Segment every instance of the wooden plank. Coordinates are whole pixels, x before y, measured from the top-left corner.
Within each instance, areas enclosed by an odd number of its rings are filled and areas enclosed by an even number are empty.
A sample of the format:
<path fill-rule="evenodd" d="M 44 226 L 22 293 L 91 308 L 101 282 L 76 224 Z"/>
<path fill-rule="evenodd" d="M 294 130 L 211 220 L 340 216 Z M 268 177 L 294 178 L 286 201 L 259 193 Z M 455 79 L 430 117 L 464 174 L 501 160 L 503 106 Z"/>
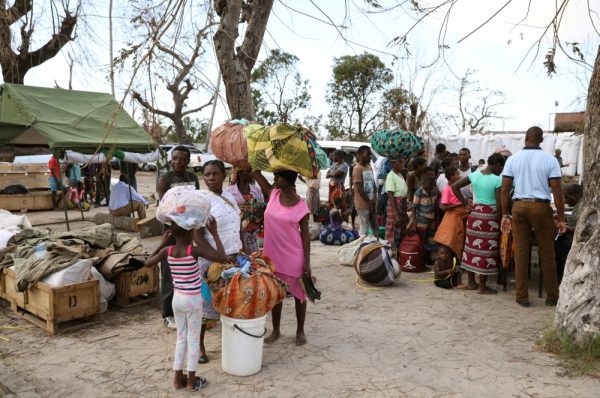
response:
<path fill-rule="evenodd" d="M 0 162 L 0 173 L 44 173 L 49 172 L 48 164 L 44 163 L 10 163 Z"/>
<path fill-rule="evenodd" d="M 50 210 L 53 208 L 52 203 L 51 192 L 48 191 L 44 192 L 33 191 L 23 195 L 6 195 L 0 194 L 0 207 L 6 210 L 10 211 L 33 210 Z M 57 194 L 61 197 L 60 193 Z"/>
<path fill-rule="evenodd" d="M 146 217 L 145 219 L 141 220 L 137 223 L 139 230 L 141 239 L 143 238 L 162 235 L 163 231 L 162 230 L 162 224 L 154 216 L 150 217 Z"/>
<path fill-rule="evenodd" d="M 36 189 L 49 188 L 49 184 L 48 179 L 51 173 L 47 172 L 42 173 L 0 173 L 0 188 L 4 188 L 10 185 L 15 185 L 19 184 L 25 186 L 29 190 Z"/>

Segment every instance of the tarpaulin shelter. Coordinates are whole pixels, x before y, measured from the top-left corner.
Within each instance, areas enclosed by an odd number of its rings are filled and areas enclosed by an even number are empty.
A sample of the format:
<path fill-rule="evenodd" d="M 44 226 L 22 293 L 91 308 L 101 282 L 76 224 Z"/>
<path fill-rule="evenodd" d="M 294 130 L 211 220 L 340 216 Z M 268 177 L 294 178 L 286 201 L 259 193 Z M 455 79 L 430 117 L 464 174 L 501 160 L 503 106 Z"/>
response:
<path fill-rule="evenodd" d="M 107 148 L 133 152 L 149 152 L 155 149 L 156 145 L 148 134 L 120 105 L 111 94 L 19 85 L 5 83 L 0 86 L 0 147 L 15 146 L 47 146 L 54 151 L 68 149 L 83 153 L 91 154 Z"/>
<path fill-rule="evenodd" d="M 110 147 L 135 152 L 148 152 L 157 147 L 150 137 L 110 94 L 19 85 L 5 83 L 0 86 L 0 146 L 11 145 L 48 145 L 50 149 L 70 149 L 84 153 L 92 153 L 105 147 Z"/>

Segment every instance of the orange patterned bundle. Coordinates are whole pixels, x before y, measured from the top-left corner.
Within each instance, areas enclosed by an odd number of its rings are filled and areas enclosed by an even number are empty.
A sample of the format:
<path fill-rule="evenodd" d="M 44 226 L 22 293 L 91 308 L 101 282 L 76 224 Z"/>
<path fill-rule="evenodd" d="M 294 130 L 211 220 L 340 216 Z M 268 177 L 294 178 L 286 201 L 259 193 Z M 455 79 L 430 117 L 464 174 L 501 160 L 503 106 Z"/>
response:
<path fill-rule="evenodd" d="M 211 150 L 215 154 L 217 158 L 231 164 L 236 167 L 248 170 L 251 166 L 248 162 L 248 152 L 246 138 L 244 134 L 244 128 L 248 122 L 244 120 L 233 120 L 223 124 L 216 128 L 211 132 L 210 141 Z"/>
<path fill-rule="evenodd" d="M 286 290 L 286 285 L 273 274 L 274 269 L 271 260 L 261 252 L 257 252 L 249 255 L 252 266 L 252 272 L 250 278 L 245 278 L 239 273 L 234 275 L 228 285 L 223 287 L 215 294 L 213 294 L 213 305 L 216 311 L 228 317 L 239 319 L 252 319 L 260 317 L 268 313 L 271 309 L 285 298 Z"/>
<path fill-rule="evenodd" d="M 500 253 L 502 264 L 504 269 L 508 269 L 513 261 L 514 254 L 512 238 L 512 232 L 503 232 L 501 236 L 501 242 L 500 240 L 501 246 Z"/>

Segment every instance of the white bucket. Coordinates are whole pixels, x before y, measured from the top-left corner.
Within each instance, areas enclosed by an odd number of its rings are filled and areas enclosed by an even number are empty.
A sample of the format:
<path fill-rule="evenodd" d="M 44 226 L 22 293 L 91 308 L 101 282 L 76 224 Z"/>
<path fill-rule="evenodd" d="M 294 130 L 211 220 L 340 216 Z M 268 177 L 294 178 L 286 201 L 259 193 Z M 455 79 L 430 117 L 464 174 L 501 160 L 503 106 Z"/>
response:
<path fill-rule="evenodd" d="M 266 331 L 265 323 L 267 315 L 254 319 L 236 319 L 221 315 L 222 331 L 222 368 L 225 372 L 235 376 L 249 376 L 255 374 L 260 371 L 262 364 L 263 342 Z"/>

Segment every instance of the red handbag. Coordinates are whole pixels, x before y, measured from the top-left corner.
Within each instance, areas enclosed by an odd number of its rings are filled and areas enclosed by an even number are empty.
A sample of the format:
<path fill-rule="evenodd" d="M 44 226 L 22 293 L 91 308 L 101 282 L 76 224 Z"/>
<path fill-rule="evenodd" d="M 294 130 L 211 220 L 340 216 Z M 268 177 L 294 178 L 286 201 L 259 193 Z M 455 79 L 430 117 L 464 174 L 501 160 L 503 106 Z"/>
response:
<path fill-rule="evenodd" d="M 409 231 L 405 237 L 404 237 L 399 246 L 399 262 L 401 270 L 405 272 L 424 272 L 424 248 L 419 234 L 415 232 Z"/>

